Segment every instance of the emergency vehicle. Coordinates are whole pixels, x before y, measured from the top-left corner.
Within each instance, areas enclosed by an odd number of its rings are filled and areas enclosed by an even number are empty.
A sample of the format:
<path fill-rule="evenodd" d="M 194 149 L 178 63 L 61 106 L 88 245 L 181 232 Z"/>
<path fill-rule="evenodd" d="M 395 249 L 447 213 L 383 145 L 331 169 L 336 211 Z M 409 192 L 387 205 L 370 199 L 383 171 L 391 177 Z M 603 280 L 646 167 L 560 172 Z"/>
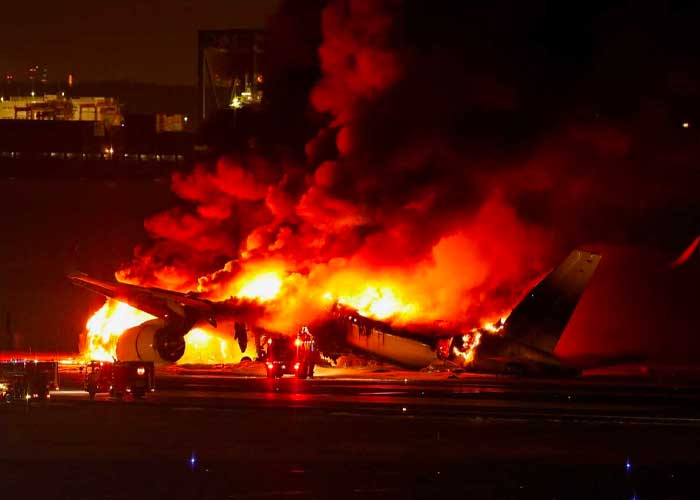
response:
<path fill-rule="evenodd" d="M 53 361 L 19 360 L 0 361 L 0 396 L 4 401 L 21 400 L 37 400 L 42 401 L 50 398 L 50 390 L 58 388 L 58 363 Z"/>
<path fill-rule="evenodd" d="M 117 361 L 113 362 L 91 361 L 84 367 L 84 389 L 93 400 L 97 393 L 108 393 L 113 397 L 121 398 L 125 395 L 130 395 L 137 399 L 144 397 L 146 393 L 155 391 L 155 374 L 153 362 L 135 361 Z"/>
<path fill-rule="evenodd" d="M 307 327 L 303 327 L 296 337 L 281 336 L 268 338 L 267 343 L 267 349 L 265 360 L 268 378 L 279 378 L 286 374 L 292 374 L 301 379 L 313 376 L 314 370 L 318 355 L 314 339 Z"/>

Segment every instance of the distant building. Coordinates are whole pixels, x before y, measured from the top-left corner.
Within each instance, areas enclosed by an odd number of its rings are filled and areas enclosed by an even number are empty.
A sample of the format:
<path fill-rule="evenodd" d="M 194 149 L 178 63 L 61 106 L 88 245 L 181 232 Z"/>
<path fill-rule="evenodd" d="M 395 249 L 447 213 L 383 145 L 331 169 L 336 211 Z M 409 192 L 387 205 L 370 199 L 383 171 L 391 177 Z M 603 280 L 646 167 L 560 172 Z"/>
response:
<path fill-rule="evenodd" d="M 262 89 L 264 81 L 264 34 L 263 30 L 245 29 L 231 29 L 227 30 L 214 30 L 198 31 L 199 118 L 204 119 L 216 110 L 242 107 L 246 105 L 261 102 L 263 93 Z"/>
<path fill-rule="evenodd" d="M 120 126 L 123 121 L 119 104 L 115 98 L 95 97 L 80 97 L 70 98 L 59 95 L 44 95 L 42 96 L 15 96 L 8 98 L 3 97 L 0 101 L 0 119 L 21 120 L 53 120 L 102 122 L 107 127 Z"/>

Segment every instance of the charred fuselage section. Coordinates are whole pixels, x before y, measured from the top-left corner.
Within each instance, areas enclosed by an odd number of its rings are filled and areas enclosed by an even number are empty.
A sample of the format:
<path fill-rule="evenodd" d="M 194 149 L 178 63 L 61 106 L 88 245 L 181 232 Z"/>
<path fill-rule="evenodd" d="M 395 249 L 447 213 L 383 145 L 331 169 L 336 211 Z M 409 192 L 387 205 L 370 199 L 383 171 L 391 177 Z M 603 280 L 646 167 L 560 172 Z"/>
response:
<path fill-rule="evenodd" d="M 493 372 L 570 375 L 577 372 L 554 355 L 554 350 L 600 260 L 600 255 L 576 249 L 555 269 L 534 287 L 514 309 L 509 317 L 490 331 L 477 329 L 467 332 L 431 332 L 419 333 L 407 330 L 393 328 L 389 324 L 364 317 L 351 308 L 340 305 L 334 306 L 333 313 L 343 340 L 351 347 L 408 368 L 421 368 L 439 360 L 448 361 L 471 370 Z"/>

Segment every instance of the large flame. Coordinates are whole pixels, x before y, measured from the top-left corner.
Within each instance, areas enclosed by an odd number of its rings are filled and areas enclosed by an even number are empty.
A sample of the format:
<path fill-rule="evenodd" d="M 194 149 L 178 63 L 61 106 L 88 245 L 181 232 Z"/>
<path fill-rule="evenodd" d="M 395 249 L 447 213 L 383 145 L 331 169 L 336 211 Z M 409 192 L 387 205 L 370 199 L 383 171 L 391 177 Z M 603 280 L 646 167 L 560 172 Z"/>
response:
<path fill-rule="evenodd" d="M 84 359 L 89 360 L 111 361 L 116 359 L 116 350 L 119 337 L 128 329 L 155 318 L 154 316 L 112 299 L 108 299 L 103 306 L 91 316 L 86 325 L 87 338 L 85 347 L 82 353 Z M 236 354 L 237 347 L 232 339 L 223 337 L 216 331 L 209 328 L 200 327 L 192 329 L 185 337 L 186 348 L 183 356 L 177 364 L 228 364 L 240 361 L 241 356 Z M 243 355 L 254 359 L 254 347 L 252 345 Z"/>
<path fill-rule="evenodd" d="M 386 285 L 379 287 L 370 285 L 357 295 L 349 296 L 341 296 L 336 299 L 338 303 L 352 307 L 365 316 L 382 320 L 399 317 L 406 318 L 414 317 L 419 311 L 416 304 L 406 303 L 399 298 L 393 288 Z"/>
<path fill-rule="evenodd" d="M 552 191 L 546 178 L 523 176 L 513 165 L 513 182 L 501 182 L 506 169 L 451 144 L 462 144 L 464 130 L 460 124 L 453 137 L 445 135 L 454 116 L 456 101 L 437 99 L 416 107 L 413 93 L 403 86 L 419 73 L 404 65 L 418 54 L 396 48 L 394 23 L 398 2 L 328 2 L 321 17 L 323 41 L 318 50 L 321 78 L 309 96 L 314 109 L 331 119 L 305 146 L 306 163 L 273 147 L 259 155 L 258 140 L 249 141 L 251 147 L 195 166 L 191 172 L 173 174 L 172 191 L 187 203 L 147 218 L 144 225 L 154 241 L 137 249 L 133 261 L 116 273 L 119 281 L 185 292 L 193 289 L 211 301 L 224 301 L 232 297 L 260 302 L 264 311 L 257 325 L 271 331 L 291 333 L 326 316 L 335 302 L 353 308 L 362 315 L 408 329 L 435 330 L 440 338 L 471 330 L 497 318 L 511 306 L 524 285 L 545 269 L 552 235 L 516 210 L 511 193 L 525 182 L 528 195 Z M 216 341 L 195 334 L 188 348 L 210 352 L 221 350 Z M 417 119 L 405 120 L 406 104 L 413 106 Z M 389 91 L 400 84 L 399 92 Z"/>
<path fill-rule="evenodd" d="M 241 360 L 241 356 L 237 354 L 238 347 L 233 339 L 224 337 L 218 332 L 208 327 L 198 327 L 191 330 L 185 337 L 186 347 L 184 356 L 176 363 L 180 365 L 189 364 L 202 364 L 206 365 L 227 364 L 237 363 Z M 250 343 L 247 350 L 243 354 L 243 358 L 247 358 L 251 360 L 255 358 L 255 350 L 254 345 Z"/>
<path fill-rule="evenodd" d="M 249 298 L 267 301 L 275 298 L 279 293 L 283 283 L 281 278 L 276 272 L 268 272 L 257 275 L 243 284 L 237 294 L 238 298 Z"/>
<path fill-rule="evenodd" d="M 94 313 L 86 323 L 86 331 L 87 335 L 84 356 L 89 359 L 104 361 L 111 361 L 116 358 L 116 347 L 118 339 L 124 331 L 156 317 L 118 301 L 108 299 L 103 306 Z"/>
<path fill-rule="evenodd" d="M 296 331 L 299 325 L 308 322 L 312 315 L 329 311 L 331 306 L 336 303 L 351 307 L 364 316 L 379 320 L 391 320 L 395 323 L 407 324 L 420 322 L 434 315 L 418 303 L 407 301 L 400 285 L 385 280 L 378 284 L 369 284 L 362 276 L 344 272 L 341 280 L 336 277 L 324 284 L 335 285 L 336 289 L 312 291 L 310 283 L 299 279 L 299 274 L 289 273 L 286 277 L 278 271 L 266 270 L 256 274 L 250 273 L 247 280 L 238 280 L 236 297 L 254 299 L 266 304 L 270 311 L 282 311 L 268 325 L 280 331 Z M 116 358 L 116 348 L 119 337 L 128 329 L 155 318 L 154 316 L 112 299 L 108 299 L 103 306 L 92 315 L 86 324 L 87 340 L 83 354 L 86 359 L 111 360 Z M 185 336 L 186 351 L 177 364 L 223 364 L 239 362 L 241 358 L 234 341 L 211 327 L 196 327 Z M 455 357 L 464 365 L 470 364 L 482 334 L 497 334 L 503 329 L 503 319 L 496 322 L 483 322 L 480 327 L 464 335 L 462 347 L 453 349 Z M 243 356 L 254 360 L 255 355 L 252 344 Z M 299 300 L 300 286 L 311 299 Z M 285 321 L 278 319 L 289 314 L 291 319 Z"/>

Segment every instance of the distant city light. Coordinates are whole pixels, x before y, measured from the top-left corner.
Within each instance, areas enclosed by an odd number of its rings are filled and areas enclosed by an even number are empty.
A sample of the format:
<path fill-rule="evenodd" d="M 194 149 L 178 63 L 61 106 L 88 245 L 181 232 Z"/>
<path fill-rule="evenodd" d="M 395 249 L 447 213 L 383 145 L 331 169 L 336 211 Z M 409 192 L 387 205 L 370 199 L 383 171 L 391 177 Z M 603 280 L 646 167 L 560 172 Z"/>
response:
<path fill-rule="evenodd" d="M 690 127 L 690 123 L 686 121 L 682 123 L 682 127 L 686 129 Z"/>
<path fill-rule="evenodd" d="M 185 123 L 187 123 L 189 119 L 188 116 L 184 116 L 183 120 L 184 120 Z"/>
<path fill-rule="evenodd" d="M 35 96 L 35 91 L 31 91 L 30 95 L 33 97 Z"/>
<path fill-rule="evenodd" d="M 238 97 L 234 97 L 231 102 L 231 107 L 237 109 L 242 107 L 242 103 L 240 99 Z"/>

